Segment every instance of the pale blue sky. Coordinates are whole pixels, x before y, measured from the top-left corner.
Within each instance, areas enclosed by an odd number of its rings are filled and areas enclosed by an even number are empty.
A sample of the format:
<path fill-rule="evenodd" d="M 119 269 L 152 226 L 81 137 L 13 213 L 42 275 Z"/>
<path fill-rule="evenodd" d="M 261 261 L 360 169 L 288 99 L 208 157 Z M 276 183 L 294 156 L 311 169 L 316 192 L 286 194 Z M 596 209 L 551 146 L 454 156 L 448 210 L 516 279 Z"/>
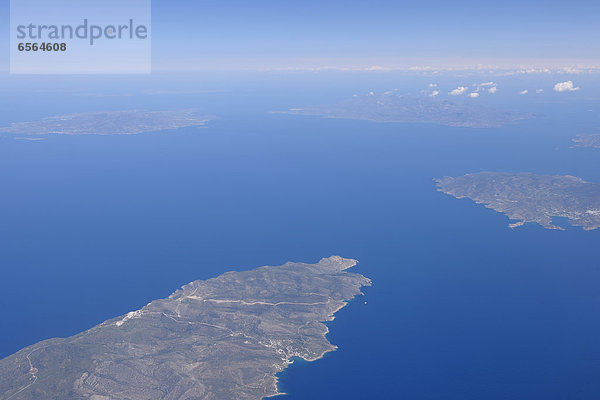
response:
<path fill-rule="evenodd" d="M 399 1 L 311 0 L 294 1 L 182 0 L 153 0 L 153 64 L 157 69 L 250 68 L 320 67 L 329 66 L 358 68 L 374 65 L 405 67 L 415 65 L 430 65 L 438 67 L 484 64 L 505 65 L 551 65 L 600 64 L 600 29 L 596 19 L 600 12 L 600 4 L 596 1 L 432 1 Z M 8 32 L 0 40 L 3 65 L 8 63 Z M 1 20 L 8 27 L 8 0 L 2 0 Z"/>

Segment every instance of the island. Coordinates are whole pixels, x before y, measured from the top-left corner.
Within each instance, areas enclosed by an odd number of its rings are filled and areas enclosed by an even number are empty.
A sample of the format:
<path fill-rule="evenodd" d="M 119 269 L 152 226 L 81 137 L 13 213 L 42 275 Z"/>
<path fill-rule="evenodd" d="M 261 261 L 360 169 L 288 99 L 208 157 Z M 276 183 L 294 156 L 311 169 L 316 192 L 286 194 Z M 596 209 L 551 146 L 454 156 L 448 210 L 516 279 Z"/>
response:
<path fill-rule="evenodd" d="M 92 112 L 49 117 L 37 121 L 12 123 L 9 127 L 0 128 L 0 132 L 7 133 L 36 136 L 49 134 L 70 135 L 129 135 L 155 131 L 170 130 L 193 126 L 205 126 L 211 117 L 198 117 L 193 110 L 155 111 L 126 110 L 126 111 Z"/>
<path fill-rule="evenodd" d="M 336 349 L 327 339 L 328 328 L 324 322 L 333 320 L 335 313 L 361 292 L 361 287 L 371 285 L 371 281 L 359 274 L 346 271 L 358 261 L 333 256 L 312 264 L 289 262 L 280 266 L 267 266 L 241 272 L 227 272 L 215 278 L 191 282 L 164 299 L 156 300 L 140 309 L 107 321 L 72 337 L 46 340 L 26 348 L 0 361 L 0 399 L 5 400 L 66 400 L 88 399 L 92 400 L 215 399 L 259 399 L 280 394 L 277 385 L 277 374 L 285 369 L 297 357 L 311 362 Z"/>
<path fill-rule="evenodd" d="M 574 147 L 583 147 L 600 148 L 600 134 L 579 134 L 571 140 L 575 143 Z"/>
<path fill-rule="evenodd" d="M 429 96 L 420 96 L 402 95 L 393 90 L 379 94 L 370 93 L 362 96 L 357 96 L 337 104 L 296 108 L 278 112 L 285 114 L 323 116 L 329 118 L 336 118 L 366 120 L 376 122 L 423 123 L 429 123 L 457 127 L 482 128 L 498 127 L 525 119 L 534 117 L 530 114 L 496 109 L 475 104 L 471 101 L 458 103 Z"/>
<path fill-rule="evenodd" d="M 565 229 L 552 223 L 554 217 L 565 217 L 571 225 L 581 227 L 585 230 L 593 230 L 600 227 L 600 184 L 587 182 L 574 176 L 548 175 L 538 175 L 530 173 L 516 173 L 482 172 L 456 177 L 444 177 L 436 180 L 439 191 L 455 197 L 459 199 L 468 198 L 498 212 L 503 213 L 516 222 L 510 224 L 511 229 L 529 222 L 536 223 L 547 229 Z"/>

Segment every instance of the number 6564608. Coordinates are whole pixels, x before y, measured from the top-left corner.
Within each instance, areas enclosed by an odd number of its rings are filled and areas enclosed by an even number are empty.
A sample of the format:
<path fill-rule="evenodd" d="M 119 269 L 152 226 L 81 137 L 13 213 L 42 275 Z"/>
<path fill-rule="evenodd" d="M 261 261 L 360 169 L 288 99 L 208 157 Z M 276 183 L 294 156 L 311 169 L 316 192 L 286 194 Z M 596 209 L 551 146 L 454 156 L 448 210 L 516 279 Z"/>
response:
<path fill-rule="evenodd" d="M 48 43 L 44 42 L 40 44 L 36 43 L 19 43 L 17 47 L 19 51 L 27 51 L 25 52 L 33 51 L 35 52 L 40 51 L 53 52 L 66 51 L 67 48 L 66 43 Z"/>

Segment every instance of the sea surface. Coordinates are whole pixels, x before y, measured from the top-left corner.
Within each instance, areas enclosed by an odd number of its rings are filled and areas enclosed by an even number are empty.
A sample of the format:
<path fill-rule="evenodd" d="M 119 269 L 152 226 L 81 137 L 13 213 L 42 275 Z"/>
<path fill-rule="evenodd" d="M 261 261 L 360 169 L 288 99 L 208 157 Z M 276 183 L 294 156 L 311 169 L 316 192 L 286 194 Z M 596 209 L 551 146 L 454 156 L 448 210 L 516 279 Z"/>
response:
<path fill-rule="evenodd" d="M 430 124 L 388 124 L 275 114 L 268 111 L 340 99 L 354 92 L 402 86 L 402 76 L 273 76 L 198 84 L 204 91 L 141 93 L 147 82 L 133 80 L 125 89 L 96 82 L 65 88 L 58 84 L 36 94 L 22 82 L 9 88 L 11 95 L 1 97 L 0 125 L 58 114 L 111 109 L 152 109 L 195 107 L 217 117 L 207 127 L 129 136 L 49 136 L 40 141 L 18 140 L 6 134 L 0 135 L 0 307 L 1 311 L 0 358 L 43 339 L 71 335 L 166 296 L 190 281 L 209 278 L 227 271 L 282 264 L 287 261 L 312 262 L 333 254 L 361 261 L 353 270 L 371 278 L 374 284 L 335 316 L 328 339 L 340 348 L 314 363 L 296 362 L 279 377 L 287 399 L 345 399 L 392 398 L 416 400 L 600 399 L 600 231 L 585 232 L 576 228 L 553 232 L 531 224 L 511 231 L 506 217 L 466 199 L 458 200 L 436 191 L 434 178 L 483 171 L 527 172 L 572 175 L 600 183 L 600 150 L 570 148 L 574 134 L 598 132 L 600 102 L 587 91 L 558 97 L 548 92 L 535 101 L 513 95 L 483 101 L 495 105 L 539 114 L 532 120 L 495 129 L 452 128 Z M 409 85 L 414 92 L 434 78 L 428 77 Z M 154 90 L 163 89 L 156 81 L 147 84 Z"/>

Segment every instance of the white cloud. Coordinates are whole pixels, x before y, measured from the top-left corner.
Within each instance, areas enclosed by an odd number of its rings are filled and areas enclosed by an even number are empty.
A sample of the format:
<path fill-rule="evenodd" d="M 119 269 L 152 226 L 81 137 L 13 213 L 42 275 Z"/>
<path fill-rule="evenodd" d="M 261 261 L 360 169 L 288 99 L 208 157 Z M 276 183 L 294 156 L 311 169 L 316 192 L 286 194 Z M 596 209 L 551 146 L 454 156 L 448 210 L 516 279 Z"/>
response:
<path fill-rule="evenodd" d="M 554 91 L 559 92 L 572 91 L 576 91 L 580 89 L 579 87 L 574 87 L 574 85 L 572 81 L 567 81 L 563 82 L 560 82 L 554 85 Z"/>
<path fill-rule="evenodd" d="M 371 90 L 368 94 L 367 92 L 367 96 L 373 96 L 376 94 L 372 91 Z"/>
<path fill-rule="evenodd" d="M 482 83 L 478 86 L 496 86 L 496 83 L 492 82 L 484 82 L 486 83 Z"/>
<path fill-rule="evenodd" d="M 434 88 L 437 87 L 437 84 L 433 83 L 430 83 L 429 86 L 430 88 Z"/>
<path fill-rule="evenodd" d="M 489 93 L 493 94 L 497 92 L 497 87 L 495 86 L 493 86 L 489 88 L 488 91 Z"/>
<path fill-rule="evenodd" d="M 450 95 L 457 96 L 464 94 L 468 89 L 469 88 L 462 86 L 460 86 L 456 88 L 449 92 Z"/>
<path fill-rule="evenodd" d="M 543 89 L 536 89 L 536 93 L 538 93 L 538 94 L 543 92 L 545 90 Z"/>
<path fill-rule="evenodd" d="M 468 97 L 472 98 L 476 98 L 479 97 L 479 93 L 477 92 L 473 92 L 469 94 Z"/>
<path fill-rule="evenodd" d="M 439 95 L 440 91 L 438 90 L 434 90 L 428 95 L 431 97 L 435 97 Z"/>
<path fill-rule="evenodd" d="M 391 71 L 392 69 L 388 67 L 385 67 L 377 65 L 372 65 L 374 66 L 367 67 L 366 70 L 369 71 Z"/>
<path fill-rule="evenodd" d="M 528 93 L 528 90 L 526 89 L 521 91 L 520 90 L 519 94 L 524 95 Z"/>

